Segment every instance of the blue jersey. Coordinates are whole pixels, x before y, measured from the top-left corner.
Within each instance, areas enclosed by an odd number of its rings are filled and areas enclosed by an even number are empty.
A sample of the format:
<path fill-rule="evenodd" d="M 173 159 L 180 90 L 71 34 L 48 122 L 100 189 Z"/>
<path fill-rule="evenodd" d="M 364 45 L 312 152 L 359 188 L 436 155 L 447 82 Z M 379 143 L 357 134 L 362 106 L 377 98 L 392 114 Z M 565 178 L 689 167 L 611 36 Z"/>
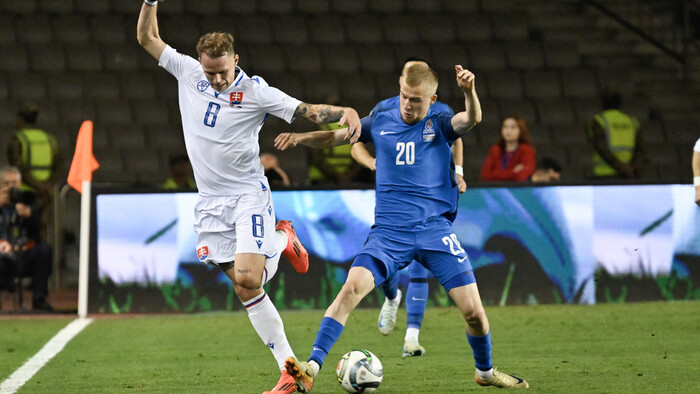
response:
<path fill-rule="evenodd" d="M 421 223 L 432 217 L 444 216 L 453 221 L 456 212 L 458 194 L 456 184 L 451 174 L 455 170 L 452 162 L 451 143 L 460 137 L 451 126 L 451 114 L 430 112 L 427 116 L 413 125 L 406 124 L 401 118 L 399 109 L 397 104 L 394 109 L 381 112 L 374 112 L 369 116 L 362 119 L 362 130 L 360 142 L 374 142 L 377 162 L 375 225 L 409 226 Z"/>
<path fill-rule="evenodd" d="M 399 108 L 400 104 L 400 100 L 398 95 L 384 100 L 380 102 L 371 110 L 370 115 L 376 113 L 394 109 Z M 450 116 L 454 116 L 454 111 L 449 107 L 451 106 L 441 102 L 437 101 L 429 107 L 429 114 L 432 112 L 439 113 L 444 112 L 450 115 Z"/>

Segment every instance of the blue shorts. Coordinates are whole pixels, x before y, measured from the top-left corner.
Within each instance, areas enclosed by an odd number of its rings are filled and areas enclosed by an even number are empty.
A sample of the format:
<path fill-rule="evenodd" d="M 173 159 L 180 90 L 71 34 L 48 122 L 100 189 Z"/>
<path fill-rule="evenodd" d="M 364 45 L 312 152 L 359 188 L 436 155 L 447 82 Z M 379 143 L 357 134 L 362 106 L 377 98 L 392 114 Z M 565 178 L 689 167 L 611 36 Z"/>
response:
<path fill-rule="evenodd" d="M 375 226 L 371 230 L 366 243 L 353 263 L 353 266 L 363 266 L 373 273 L 375 280 L 375 285 L 379 285 L 414 260 L 430 270 L 447 291 L 453 288 L 476 282 L 475 281 L 471 264 L 452 229 L 452 223 L 447 219 L 439 217 L 414 226 L 400 227 Z"/>

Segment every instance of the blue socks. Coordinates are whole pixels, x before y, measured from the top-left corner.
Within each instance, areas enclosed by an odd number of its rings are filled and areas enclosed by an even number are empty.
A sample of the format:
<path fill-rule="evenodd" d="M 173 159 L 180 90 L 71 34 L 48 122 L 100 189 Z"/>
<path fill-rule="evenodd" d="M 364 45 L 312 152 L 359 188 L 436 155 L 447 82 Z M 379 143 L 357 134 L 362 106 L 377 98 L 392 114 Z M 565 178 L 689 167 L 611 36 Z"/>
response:
<path fill-rule="evenodd" d="M 392 301 L 395 297 L 396 299 L 398 289 L 399 275 L 398 271 L 385 281 L 381 286 L 385 296 Z"/>
<path fill-rule="evenodd" d="M 320 325 L 315 341 L 313 345 L 313 349 L 309 358 L 309 361 L 313 360 L 320 366 L 322 366 L 325 359 L 332 346 L 333 346 L 342 333 L 344 326 L 334 319 L 329 317 L 324 317 Z"/>
<path fill-rule="evenodd" d="M 472 349 L 477 369 L 484 371 L 490 370 L 493 366 L 491 358 L 491 348 L 492 350 L 490 332 L 484 336 L 472 336 L 467 333 L 467 339 Z"/>
<path fill-rule="evenodd" d="M 429 286 L 426 278 L 411 278 L 407 290 L 405 305 L 407 310 L 407 327 L 417 328 L 421 328 L 429 291 Z"/>

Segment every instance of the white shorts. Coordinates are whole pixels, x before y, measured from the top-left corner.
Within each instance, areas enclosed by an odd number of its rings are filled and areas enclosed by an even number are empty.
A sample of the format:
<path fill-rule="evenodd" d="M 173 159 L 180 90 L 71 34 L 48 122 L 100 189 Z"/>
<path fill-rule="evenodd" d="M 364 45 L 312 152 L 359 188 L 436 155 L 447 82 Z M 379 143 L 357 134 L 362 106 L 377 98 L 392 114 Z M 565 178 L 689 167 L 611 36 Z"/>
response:
<path fill-rule="evenodd" d="M 263 191 L 233 196 L 199 196 L 195 206 L 195 223 L 194 228 L 197 233 L 197 241 L 196 246 L 199 260 L 204 263 L 225 263 L 235 261 L 235 254 L 244 253 L 262 254 L 269 258 L 277 253 L 275 243 L 275 216 L 270 189 L 268 189 Z"/>

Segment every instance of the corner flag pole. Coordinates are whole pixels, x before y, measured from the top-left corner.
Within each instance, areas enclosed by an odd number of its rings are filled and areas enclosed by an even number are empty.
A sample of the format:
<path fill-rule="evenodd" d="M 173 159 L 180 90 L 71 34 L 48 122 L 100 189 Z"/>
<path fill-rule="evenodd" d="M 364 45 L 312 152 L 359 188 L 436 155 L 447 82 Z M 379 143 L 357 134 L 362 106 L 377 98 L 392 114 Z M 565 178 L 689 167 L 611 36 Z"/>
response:
<path fill-rule="evenodd" d="M 92 151 L 93 127 L 93 121 L 86 120 L 82 124 L 80 128 L 76 144 L 76 149 L 68 176 L 67 183 L 81 194 L 80 240 L 79 251 L 79 282 L 78 305 L 78 317 L 83 318 L 87 317 L 89 269 L 90 215 L 91 195 L 91 183 L 93 171 L 99 168 L 99 164 L 95 158 Z"/>

